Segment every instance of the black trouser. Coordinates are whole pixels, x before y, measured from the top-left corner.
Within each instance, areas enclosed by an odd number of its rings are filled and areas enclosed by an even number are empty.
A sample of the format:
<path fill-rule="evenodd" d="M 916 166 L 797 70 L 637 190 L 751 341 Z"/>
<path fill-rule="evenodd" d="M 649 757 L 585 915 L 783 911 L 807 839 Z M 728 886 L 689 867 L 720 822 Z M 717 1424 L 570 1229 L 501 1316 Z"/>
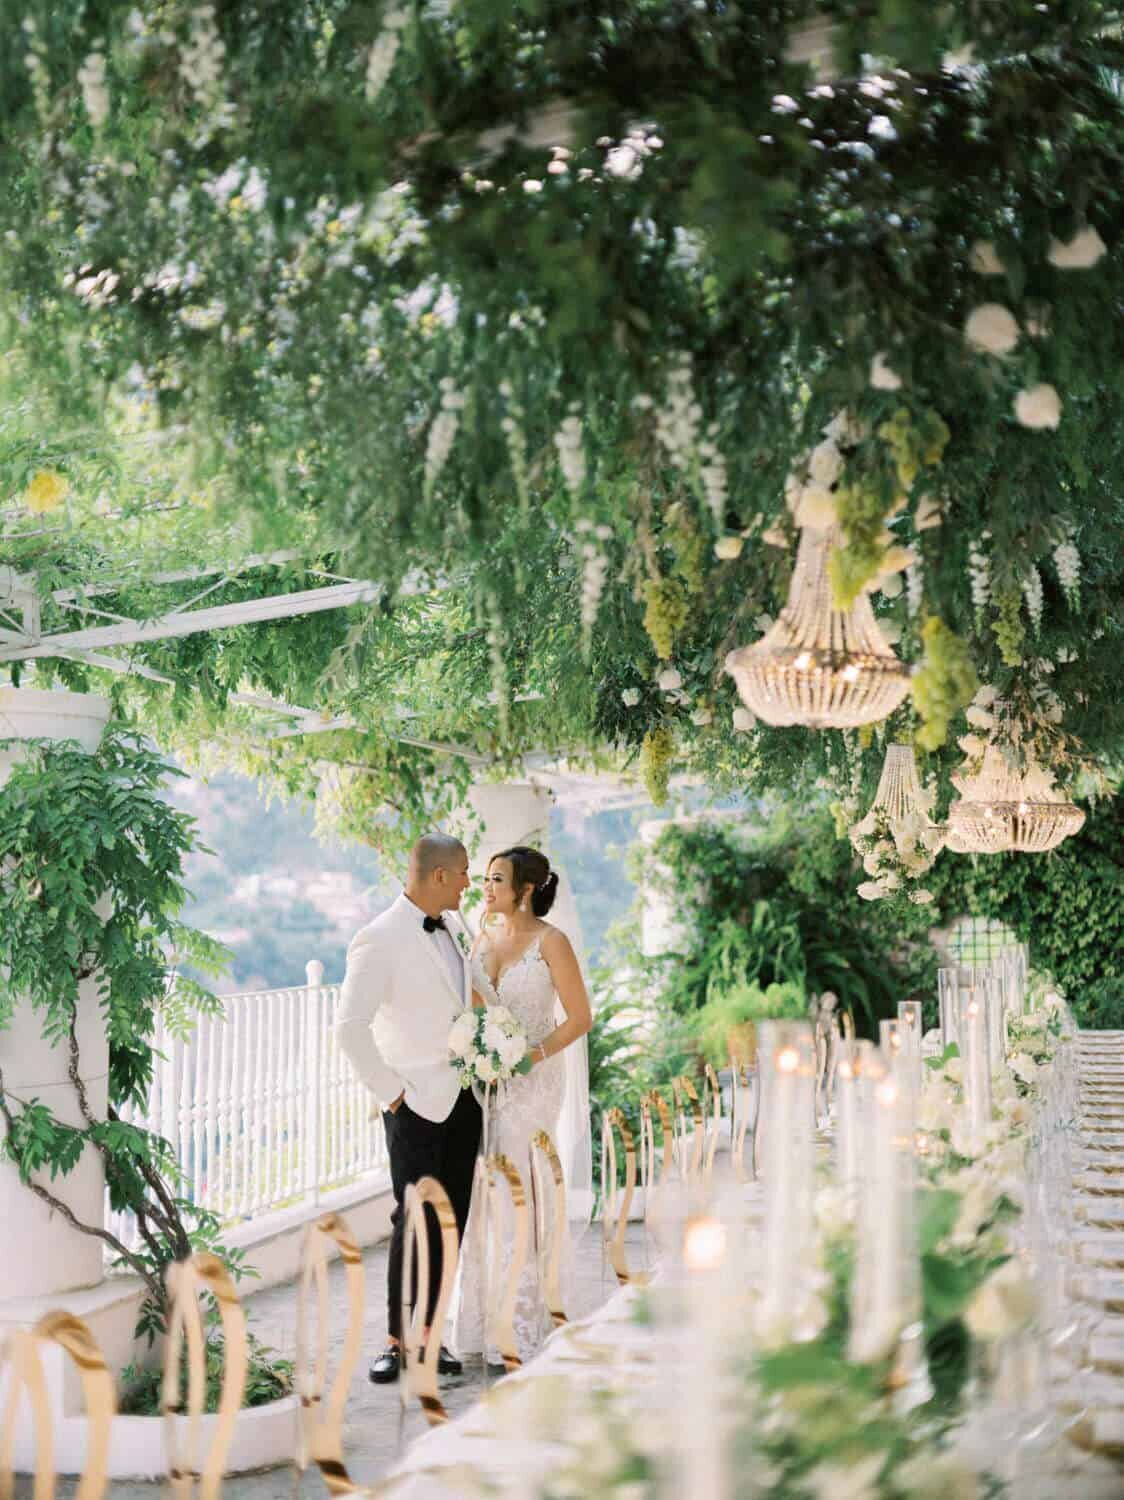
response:
<path fill-rule="evenodd" d="M 454 1210 L 459 1238 L 464 1239 L 482 1124 L 481 1110 L 470 1090 L 462 1090 L 449 1116 L 442 1122 L 433 1122 L 412 1112 L 403 1100 L 396 1113 L 383 1111 L 395 1205 L 391 1218 L 392 1226 L 388 1271 L 388 1332 L 393 1339 L 401 1336 L 402 1289 L 405 1228 L 404 1202 L 407 1186 L 428 1175 L 442 1184 Z M 434 1213 L 425 1210 L 430 1251 L 430 1267 L 427 1323 L 431 1325 L 440 1285 L 442 1264 L 441 1237 Z"/>

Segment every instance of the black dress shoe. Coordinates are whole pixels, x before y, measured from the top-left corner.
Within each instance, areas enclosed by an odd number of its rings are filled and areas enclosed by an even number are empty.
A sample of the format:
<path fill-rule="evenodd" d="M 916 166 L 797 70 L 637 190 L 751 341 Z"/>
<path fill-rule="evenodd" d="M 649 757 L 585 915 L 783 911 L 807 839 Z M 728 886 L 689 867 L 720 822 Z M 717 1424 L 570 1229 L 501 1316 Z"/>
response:
<path fill-rule="evenodd" d="M 369 1367 L 369 1379 L 372 1383 L 383 1384 L 396 1382 L 399 1376 L 400 1362 L 400 1354 L 398 1346 L 388 1346 L 384 1351 Z"/>
<path fill-rule="evenodd" d="M 463 1371 L 463 1364 L 442 1343 L 438 1355 L 438 1373 L 442 1375 L 460 1375 Z"/>

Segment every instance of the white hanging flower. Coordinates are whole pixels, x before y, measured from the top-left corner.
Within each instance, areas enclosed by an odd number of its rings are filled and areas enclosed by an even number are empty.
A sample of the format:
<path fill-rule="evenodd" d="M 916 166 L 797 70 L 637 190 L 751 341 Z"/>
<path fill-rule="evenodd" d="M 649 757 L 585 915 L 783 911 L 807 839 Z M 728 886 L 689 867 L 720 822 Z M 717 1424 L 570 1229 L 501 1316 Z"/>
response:
<path fill-rule="evenodd" d="M 987 276 L 1004 274 L 1005 269 L 997 254 L 993 242 L 981 240 L 975 242 L 971 248 L 969 260 L 970 269 L 977 274 Z"/>
<path fill-rule="evenodd" d="M 391 73 L 400 43 L 400 32 L 408 21 L 405 10 L 396 9 L 387 13 L 383 22 L 383 29 L 369 50 L 365 81 L 365 94 L 368 102 L 373 102 L 381 92 Z"/>
<path fill-rule="evenodd" d="M 639 690 L 635 688 L 626 688 L 621 693 L 621 699 L 622 703 L 625 707 L 630 708 L 637 706 L 640 701 L 641 695 Z"/>
<path fill-rule="evenodd" d="M 872 388 L 885 391 L 895 391 L 901 388 L 903 383 L 901 378 L 888 364 L 884 353 L 879 352 L 872 359 L 870 369 L 869 381 Z"/>
<path fill-rule="evenodd" d="M 1007 308 L 997 303 L 986 303 L 975 308 L 967 320 L 964 331 L 967 341 L 981 351 L 996 355 L 1009 354 L 1017 345 L 1019 338 L 1018 322 Z"/>
<path fill-rule="evenodd" d="M 673 466 L 682 469 L 687 467 L 688 456 L 696 449 L 703 412 L 695 398 L 692 378 L 690 354 L 679 353 L 669 371 L 666 403 L 656 413 L 656 437 L 665 449 Z"/>
<path fill-rule="evenodd" d="M 442 392 L 440 409 L 429 429 L 424 467 L 424 488 L 427 496 L 431 494 L 434 486 L 448 459 L 458 430 L 460 415 L 465 403 L 465 397 L 457 391 L 451 377 L 443 377 L 439 384 Z"/>
<path fill-rule="evenodd" d="M 716 557 L 720 560 L 734 560 L 740 556 L 744 545 L 743 539 L 736 535 L 729 535 L 718 538 L 714 549 Z"/>
<path fill-rule="evenodd" d="M 978 619 L 990 600 L 990 592 L 991 580 L 989 559 L 983 545 L 991 536 L 986 532 L 980 539 L 972 542 L 969 547 L 969 578 L 973 605 Z"/>
<path fill-rule="evenodd" d="M 1059 425 L 1062 407 L 1061 400 L 1054 386 L 1046 383 L 1041 383 L 1019 392 L 1015 401 L 1015 413 L 1017 420 L 1022 426 L 1032 429 L 1056 429 Z"/>
<path fill-rule="evenodd" d="M 1036 566 L 1032 562 L 1022 582 L 1022 590 L 1033 629 L 1035 633 L 1039 632 L 1043 612 L 1044 598 L 1042 579 Z"/>
<path fill-rule="evenodd" d="M 667 667 L 660 672 L 657 678 L 657 685 L 660 690 L 666 692 L 674 692 L 681 689 L 683 681 L 681 674 L 674 667 Z"/>
<path fill-rule="evenodd" d="M 110 101 L 106 80 L 106 60 L 102 51 L 94 50 L 89 53 L 78 71 L 78 80 L 82 91 L 83 103 L 92 126 L 97 130 L 103 126 L 109 115 Z"/>
<path fill-rule="evenodd" d="M 1095 228 L 1082 229 L 1068 242 L 1052 239 L 1047 255 L 1048 261 L 1058 269 L 1069 270 L 1089 269 L 1096 265 L 1106 252 L 1106 245 Z"/>
<path fill-rule="evenodd" d="M 1054 548 L 1053 559 L 1056 575 L 1071 607 L 1076 607 L 1079 596 L 1081 561 L 1071 528 L 1064 540 Z"/>
<path fill-rule="evenodd" d="M 749 709 L 739 705 L 733 710 L 732 721 L 734 730 L 740 733 L 750 732 L 756 725 L 757 721 L 755 716 Z"/>
<path fill-rule="evenodd" d="M 564 419 L 554 439 L 565 484 L 571 495 L 576 496 L 582 489 L 586 473 L 586 466 L 583 445 L 583 431 L 581 419 L 574 413 Z"/>

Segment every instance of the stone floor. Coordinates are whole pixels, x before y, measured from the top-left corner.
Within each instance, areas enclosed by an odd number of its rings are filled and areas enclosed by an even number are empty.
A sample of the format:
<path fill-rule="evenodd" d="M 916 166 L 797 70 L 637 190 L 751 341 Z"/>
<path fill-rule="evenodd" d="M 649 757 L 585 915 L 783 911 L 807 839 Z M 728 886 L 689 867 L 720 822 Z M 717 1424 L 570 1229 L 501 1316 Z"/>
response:
<path fill-rule="evenodd" d="M 366 1251 L 367 1283 L 364 1356 L 354 1378 L 348 1403 L 344 1456 L 352 1479 L 368 1485 L 386 1471 L 414 1437 L 427 1429 L 420 1409 L 413 1408 L 403 1418 L 397 1387 L 374 1387 L 367 1378 L 367 1359 L 383 1349 L 386 1332 L 385 1284 L 387 1255 L 385 1242 Z M 291 1358 L 296 1342 L 297 1303 L 294 1286 L 289 1284 L 245 1297 L 251 1330 L 265 1343 Z M 291 1500 L 302 1495 L 319 1500 L 327 1493 L 317 1470 L 300 1476 L 289 1466 L 227 1479 L 223 1495 L 238 1500 Z M 617 1284 L 610 1267 L 602 1261 L 600 1229 L 587 1230 L 578 1246 L 576 1287 L 569 1312 L 574 1319 L 591 1313 L 616 1291 Z M 465 1365 L 464 1376 L 442 1380 L 442 1397 L 453 1418 L 477 1400 L 485 1386 L 485 1374 L 479 1362 Z M 330 1271 L 331 1302 L 329 1371 L 334 1368 L 347 1325 L 347 1297 L 340 1264 L 334 1261 Z M 165 1492 L 163 1483 L 114 1481 L 109 1500 L 155 1500 Z M 639 1269 L 646 1264 L 642 1226 L 633 1225 L 628 1235 L 630 1264 Z M 15 1500 L 32 1500 L 31 1480 L 16 1480 Z M 76 1481 L 60 1479 L 57 1494 L 67 1500 L 75 1494 Z"/>

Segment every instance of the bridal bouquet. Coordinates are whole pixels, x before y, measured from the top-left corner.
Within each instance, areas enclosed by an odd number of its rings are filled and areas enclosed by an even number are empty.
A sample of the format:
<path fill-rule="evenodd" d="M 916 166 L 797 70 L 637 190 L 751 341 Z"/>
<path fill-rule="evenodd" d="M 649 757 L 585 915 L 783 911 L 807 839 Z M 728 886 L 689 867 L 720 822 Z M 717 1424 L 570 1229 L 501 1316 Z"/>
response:
<path fill-rule="evenodd" d="M 453 1065 L 459 1071 L 461 1088 L 468 1088 L 474 1083 L 485 1085 L 510 1079 L 513 1075 L 530 1073 L 531 1065 L 525 1033 L 510 1010 L 501 1005 L 467 1008 L 455 1021 L 450 1031 L 448 1043 Z"/>

